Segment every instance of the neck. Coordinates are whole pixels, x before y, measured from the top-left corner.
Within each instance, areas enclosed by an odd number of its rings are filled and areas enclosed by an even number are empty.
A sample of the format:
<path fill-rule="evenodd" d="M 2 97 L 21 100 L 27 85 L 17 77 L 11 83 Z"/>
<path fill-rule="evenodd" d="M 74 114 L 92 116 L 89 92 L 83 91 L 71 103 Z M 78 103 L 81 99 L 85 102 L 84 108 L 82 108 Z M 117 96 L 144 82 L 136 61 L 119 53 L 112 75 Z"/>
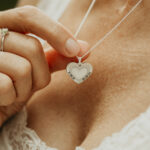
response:
<path fill-rule="evenodd" d="M 110 9 L 110 8 L 114 7 L 119 10 L 124 10 L 129 7 L 129 8 L 136 4 L 139 0 L 97 0 L 93 9 L 93 12 L 97 10 L 101 11 L 99 10 L 104 7 L 104 5 Z M 76 6 L 76 10 L 79 9 L 78 11 L 80 14 L 83 13 L 84 10 L 88 10 L 87 9 L 91 3 L 93 1 L 91 0 L 81 0 L 83 1 L 77 0 L 79 1 L 75 0 L 72 0 L 71 3 L 72 4 L 75 6 Z M 142 8 L 146 9 L 150 8 L 150 5 L 149 0 L 143 0 L 141 4 L 141 8 L 144 9 Z M 147 11 L 150 12 L 150 9 Z M 112 7 L 109 7 L 110 5 Z M 79 6 L 81 7 L 78 7 Z"/>
<path fill-rule="evenodd" d="M 90 23 L 89 23 L 90 21 L 92 25 L 93 24 L 99 25 L 97 24 L 103 21 L 103 17 L 110 24 L 114 23 L 114 24 L 126 14 L 139 0 L 97 0 L 94 7 L 84 26 L 80 34 L 81 36 L 84 31 L 84 27 L 86 27 L 87 30 L 87 27 Z M 63 17 L 64 18 L 59 20 L 66 25 L 71 31 L 75 32 L 84 16 L 88 8 L 92 1 L 93 0 L 84 0 L 80 1 L 72 0 L 68 8 L 71 8 L 66 10 L 67 13 L 64 13 Z M 139 18 L 145 17 L 145 19 L 149 20 L 150 16 L 150 5 L 149 0 L 143 0 L 139 7 L 135 10 L 138 15 Z M 73 17 L 74 19 L 72 25 L 71 27 L 70 24 L 70 23 L 66 21 L 70 15 L 70 17 Z M 73 15 L 71 16 L 71 13 L 67 14 L 68 12 L 69 11 L 76 12 L 76 17 Z M 84 39 L 89 41 L 89 38 L 84 38 Z M 109 28 L 105 30 L 105 32 L 109 30 Z M 81 38 L 82 38 L 82 36 L 78 37 Z M 104 22 L 106 25 L 106 21 Z M 96 40 L 95 38 L 94 40 Z M 76 9 L 73 9 L 74 8 Z M 65 21 L 65 24 L 64 22 Z"/>

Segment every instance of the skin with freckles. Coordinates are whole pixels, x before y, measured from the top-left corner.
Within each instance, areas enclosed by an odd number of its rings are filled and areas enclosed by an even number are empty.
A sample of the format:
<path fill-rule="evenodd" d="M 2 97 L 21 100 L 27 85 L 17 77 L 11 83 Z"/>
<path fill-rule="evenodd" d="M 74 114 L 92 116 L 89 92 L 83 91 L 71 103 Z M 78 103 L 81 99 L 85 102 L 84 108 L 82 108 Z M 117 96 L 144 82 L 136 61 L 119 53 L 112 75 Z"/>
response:
<path fill-rule="evenodd" d="M 149 49 L 150 37 L 150 8 L 149 0 L 143 0 L 142 4 L 121 25 L 116 31 L 112 34 L 98 47 L 94 50 L 86 61 L 91 63 L 94 68 L 93 74 L 87 81 L 80 85 L 76 85 L 68 76 L 65 71 L 60 71 L 52 75 L 51 85 L 36 93 L 28 103 L 27 108 L 29 117 L 28 120 L 28 126 L 36 131 L 42 140 L 46 142 L 49 146 L 58 148 L 61 150 L 73 150 L 78 145 L 80 145 L 87 150 L 90 150 L 98 146 L 106 136 L 110 136 L 111 134 L 119 131 L 128 123 L 149 107 L 150 103 L 149 85 L 150 81 L 150 53 Z M 89 41 L 90 45 L 92 45 L 118 22 L 137 1 L 131 0 L 125 0 L 120 3 L 120 0 L 98 0 L 94 8 L 80 34 L 78 39 Z M 74 34 L 91 1 L 83 0 L 72 0 L 62 17 L 60 18 L 60 22 L 69 28 Z"/>

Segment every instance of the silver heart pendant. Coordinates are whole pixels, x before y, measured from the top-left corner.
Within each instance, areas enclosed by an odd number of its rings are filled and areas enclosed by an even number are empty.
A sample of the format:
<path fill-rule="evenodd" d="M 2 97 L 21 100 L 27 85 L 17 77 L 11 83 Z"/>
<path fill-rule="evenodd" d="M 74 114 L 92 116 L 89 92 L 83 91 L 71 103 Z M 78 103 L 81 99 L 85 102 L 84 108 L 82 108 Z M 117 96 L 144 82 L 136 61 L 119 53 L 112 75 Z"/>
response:
<path fill-rule="evenodd" d="M 74 63 L 69 63 L 67 66 L 67 72 L 72 79 L 74 81 L 79 84 L 86 80 L 92 73 L 93 72 L 93 68 L 91 64 L 87 63 L 76 63 L 72 62 Z"/>

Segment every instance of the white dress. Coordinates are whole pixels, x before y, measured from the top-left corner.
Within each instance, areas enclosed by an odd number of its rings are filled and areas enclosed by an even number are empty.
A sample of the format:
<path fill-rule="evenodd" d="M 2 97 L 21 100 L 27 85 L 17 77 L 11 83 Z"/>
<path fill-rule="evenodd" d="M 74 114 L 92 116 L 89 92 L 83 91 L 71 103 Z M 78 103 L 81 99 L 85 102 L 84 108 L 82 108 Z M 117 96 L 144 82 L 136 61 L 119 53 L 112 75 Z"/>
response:
<path fill-rule="evenodd" d="M 94 150 L 150 150 L 150 107 L 146 112 L 142 114 L 134 120 L 132 121 L 126 126 L 118 133 L 113 134 L 111 137 L 106 137 L 102 142 L 99 147 Z M 54 148 L 48 147 L 38 136 L 35 132 L 27 127 L 27 113 L 25 109 L 21 112 L 4 127 L 0 133 L 0 150 L 57 150 Z M 58 19 L 61 15 L 69 2 L 69 0 L 41 0 L 41 1 L 38 6 L 40 8 L 43 10 L 54 19 Z M 77 147 L 76 150 L 84 150 L 80 147 Z"/>

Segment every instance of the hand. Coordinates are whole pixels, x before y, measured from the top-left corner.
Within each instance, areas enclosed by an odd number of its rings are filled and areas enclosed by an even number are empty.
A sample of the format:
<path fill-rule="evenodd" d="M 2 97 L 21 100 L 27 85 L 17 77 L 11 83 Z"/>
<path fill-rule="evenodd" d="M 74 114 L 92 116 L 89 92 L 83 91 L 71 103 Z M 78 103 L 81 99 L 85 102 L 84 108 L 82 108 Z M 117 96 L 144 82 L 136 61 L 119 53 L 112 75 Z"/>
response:
<path fill-rule="evenodd" d="M 5 11 L 0 13 L 0 28 L 7 27 L 10 31 L 6 38 L 4 42 L 4 52 L 0 53 L 0 126 L 10 117 L 21 109 L 26 103 L 35 91 L 45 87 L 49 84 L 50 80 L 50 72 L 56 71 L 62 69 L 64 69 L 66 65 L 73 57 L 84 53 L 87 48 L 87 44 L 84 42 L 77 42 L 69 32 L 60 24 L 52 20 L 36 8 L 29 6 L 24 7 Z M 48 42 L 54 49 L 50 51 L 45 54 L 41 44 L 37 39 L 25 34 L 30 33 L 37 35 L 42 38 Z"/>

